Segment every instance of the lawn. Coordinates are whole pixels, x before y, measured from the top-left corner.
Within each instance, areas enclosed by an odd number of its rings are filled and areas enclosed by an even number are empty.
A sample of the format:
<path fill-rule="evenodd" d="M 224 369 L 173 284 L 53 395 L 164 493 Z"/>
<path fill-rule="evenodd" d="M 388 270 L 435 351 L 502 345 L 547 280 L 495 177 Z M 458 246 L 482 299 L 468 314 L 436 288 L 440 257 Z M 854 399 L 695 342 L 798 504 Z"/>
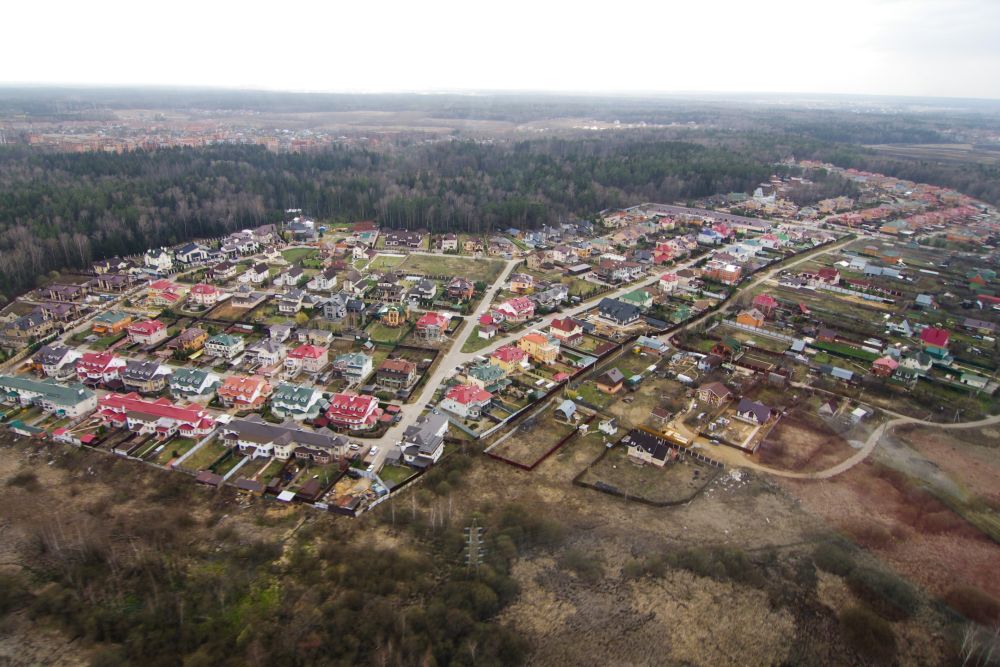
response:
<path fill-rule="evenodd" d="M 99 350 L 105 350 L 115 343 L 124 338 L 127 334 L 127 332 L 123 331 L 117 334 L 101 337 L 94 341 L 90 346 L 92 349 Z"/>
<path fill-rule="evenodd" d="M 290 248 L 292 249 L 283 250 L 281 254 L 285 260 L 291 264 L 294 264 L 303 260 L 312 258 L 319 252 L 314 248 Z"/>
<path fill-rule="evenodd" d="M 476 352 L 490 345 L 494 341 L 491 339 L 487 339 L 483 338 L 478 335 L 479 328 L 477 324 L 464 343 L 461 350 L 464 353 L 471 353 Z"/>
<path fill-rule="evenodd" d="M 603 410 L 615 400 L 615 396 L 607 394 L 599 390 L 593 382 L 589 381 L 580 385 L 575 391 L 578 397 L 587 403 Z M 574 390 L 567 390 L 567 398 L 574 398 L 569 392 Z"/>
<path fill-rule="evenodd" d="M 181 467 L 192 470 L 198 471 L 207 469 L 220 457 L 229 449 L 223 445 L 218 439 L 214 439 L 204 445 L 181 464 Z"/>
<path fill-rule="evenodd" d="M 452 255 L 422 255 L 412 254 L 407 256 L 401 266 L 402 271 L 409 270 L 435 276 L 462 276 L 474 282 L 480 281 L 492 284 L 502 272 L 504 267 L 504 262 L 499 260 L 475 259 Z"/>
<path fill-rule="evenodd" d="M 811 345 L 816 348 L 822 350 L 841 356 L 858 359 L 863 361 L 870 362 L 878 358 L 877 354 L 842 343 L 817 341 Z"/>
<path fill-rule="evenodd" d="M 403 263 L 406 259 L 406 256 L 400 255 L 391 255 L 379 254 L 373 259 L 372 259 L 367 268 L 372 271 L 378 271 L 396 267 Z"/>
<path fill-rule="evenodd" d="M 190 438 L 175 438 L 168 443 L 164 449 L 160 451 L 152 461 L 161 465 L 165 465 L 171 460 L 183 455 L 197 444 L 197 440 Z"/>
<path fill-rule="evenodd" d="M 411 468 L 405 465 L 398 465 L 386 464 L 379 473 L 379 477 L 383 480 L 390 489 L 398 485 L 413 475 L 416 472 Z"/>
<path fill-rule="evenodd" d="M 379 322 L 373 322 L 366 330 L 373 341 L 384 343 L 397 343 L 409 332 L 409 326 L 403 326 L 395 328 L 386 326 Z"/>
<path fill-rule="evenodd" d="M 493 451 L 498 455 L 525 465 L 532 465 L 563 438 L 573 432 L 575 427 L 565 422 L 556 419 L 554 409 L 558 403 L 554 402 L 536 417 L 528 417 L 520 426 L 514 434 L 497 446 Z"/>

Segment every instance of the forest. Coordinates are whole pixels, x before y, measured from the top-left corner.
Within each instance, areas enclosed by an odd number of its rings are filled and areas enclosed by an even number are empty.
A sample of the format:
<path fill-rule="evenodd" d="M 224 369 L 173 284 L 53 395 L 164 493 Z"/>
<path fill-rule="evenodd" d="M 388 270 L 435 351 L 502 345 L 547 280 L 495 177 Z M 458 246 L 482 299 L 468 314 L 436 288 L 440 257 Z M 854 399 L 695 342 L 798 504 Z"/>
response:
<path fill-rule="evenodd" d="M 945 118 L 942 113 L 883 115 L 807 110 L 683 102 L 531 97 L 443 98 L 432 103 L 410 96 L 390 96 L 380 99 L 388 108 L 424 110 L 442 117 L 534 119 L 589 110 L 595 117 L 666 123 L 695 123 L 694 128 L 661 127 L 595 134 L 576 132 L 541 138 L 454 136 L 435 141 L 398 140 L 379 150 L 335 146 L 314 153 L 274 153 L 249 144 L 117 153 L 57 153 L 16 145 L 0 145 L 0 297 L 7 299 L 37 284 L 53 271 L 86 268 L 93 260 L 277 221 L 287 208 L 298 208 L 323 221 L 374 219 L 384 226 L 487 233 L 511 226 L 529 228 L 556 221 L 595 215 L 601 209 L 645 201 L 683 202 L 714 194 L 751 190 L 773 173 L 787 169 L 776 164 L 790 157 L 817 159 L 953 188 L 992 203 L 1000 203 L 1000 166 L 889 158 L 860 144 L 945 141 L 944 128 L 989 129 L 992 117 L 970 112 Z M 373 100 L 344 96 L 325 98 L 206 92 L 128 98 L 124 92 L 107 91 L 93 98 L 37 95 L 23 98 L 11 90 L 0 91 L 0 112 L 34 115 L 89 117 L 128 103 L 190 104 L 206 107 L 255 103 L 267 108 L 354 109 Z M 849 184 L 832 180 L 793 195 L 804 202 L 822 194 L 852 194 Z"/>
<path fill-rule="evenodd" d="M 300 208 L 319 219 L 337 221 L 376 219 L 385 226 L 486 233 L 509 226 L 530 227 L 574 216 L 590 216 L 604 208 L 641 200 L 685 200 L 720 192 L 748 190 L 771 173 L 771 166 L 750 156 L 689 142 L 659 141 L 551 140 L 500 145 L 460 141 L 410 147 L 391 154 L 339 147 L 313 154 L 275 154 L 254 146 L 225 146 L 116 154 L 64 154 L 39 152 L 21 147 L 3 147 L 0 156 L 0 287 L 7 297 L 34 285 L 38 276 L 66 267 L 82 269 L 98 257 L 139 252 L 151 247 L 277 221 L 286 208 Z"/>

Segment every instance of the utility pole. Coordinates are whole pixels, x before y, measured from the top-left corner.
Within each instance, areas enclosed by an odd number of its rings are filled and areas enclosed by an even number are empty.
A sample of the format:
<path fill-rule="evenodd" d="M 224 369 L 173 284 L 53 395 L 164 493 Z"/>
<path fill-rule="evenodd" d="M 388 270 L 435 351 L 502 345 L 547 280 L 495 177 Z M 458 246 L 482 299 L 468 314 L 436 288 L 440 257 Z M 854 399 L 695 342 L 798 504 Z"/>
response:
<path fill-rule="evenodd" d="M 478 572 L 480 566 L 485 553 L 485 549 L 483 545 L 483 527 L 477 525 L 477 520 L 473 518 L 472 525 L 464 529 L 466 536 L 466 562 L 467 570 Z"/>

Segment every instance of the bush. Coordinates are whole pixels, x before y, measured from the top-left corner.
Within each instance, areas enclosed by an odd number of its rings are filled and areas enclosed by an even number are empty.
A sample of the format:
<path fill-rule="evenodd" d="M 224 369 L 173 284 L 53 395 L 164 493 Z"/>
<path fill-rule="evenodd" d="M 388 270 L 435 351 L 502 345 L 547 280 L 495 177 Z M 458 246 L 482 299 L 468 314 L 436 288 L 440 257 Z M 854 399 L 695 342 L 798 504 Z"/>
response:
<path fill-rule="evenodd" d="M 896 652 L 896 637 L 890 624 L 876 614 L 869 610 L 861 607 L 851 607 L 840 613 L 840 621 L 842 629 L 849 645 L 861 655 L 877 664 L 891 664 Z"/>
<path fill-rule="evenodd" d="M 729 547 L 713 547 L 711 548 L 695 548 L 682 550 L 668 555 L 666 564 L 687 570 L 699 576 L 708 577 L 718 581 L 730 580 L 760 587 L 764 585 L 764 578 L 742 550 Z"/>
<path fill-rule="evenodd" d="M 918 597 L 907 583 L 893 574 L 867 567 L 856 567 L 847 578 L 847 583 L 853 592 L 871 605 L 883 616 L 892 619 L 903 619 L 912 616 L 920 602 Z"/>
<path fill-rule="evenodd" d="M 992 627 L 1000 622 L 1000 601 L 978 588 L 963 585 L 952 588 L 943 598 L 944 602 L 967 618 L 988 627 Z"/>
<path fill-rule="evenodd" d="M 29 490 L 36 490 L 39 486 L 38 476 L 32 471 L 22 471 L 14 475 L 7 480 L 6 486 L 22 488 Z"/>
<path fill-rule="evenodd" d="M 604 565 L 600 557 L 595 554 L 590 554 L 580 550 L 569 550 L 559 560 L 559 565 L 575 573 L 578 578 L 589 583 L 594 583 L 601 579 L 604 574 Z"/>
<path fill-rule="evenodd" d="M 822 543 L 816 547 L 813 553 L 813 560 L 816 566 L 821 569 L 830 573 L 840 576 L 846 576 L 855 569 L 856 565 L 853 556 L 845 549 L 835 544 L 827 543 Z"/>

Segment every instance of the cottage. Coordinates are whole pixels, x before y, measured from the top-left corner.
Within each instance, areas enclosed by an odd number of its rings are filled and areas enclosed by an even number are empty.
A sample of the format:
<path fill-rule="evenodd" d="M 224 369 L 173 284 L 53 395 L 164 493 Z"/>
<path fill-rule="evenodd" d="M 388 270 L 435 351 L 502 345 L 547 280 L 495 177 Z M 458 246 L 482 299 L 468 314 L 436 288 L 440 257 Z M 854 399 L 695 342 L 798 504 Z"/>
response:
<path fill-rule="evenodd" d="M 440 404 L 440 408 L 463 419 L 478 419 L 490 404 L 493 396 L 490 392 L 484 390 L 474 385 L 457 385 L 452 387 L 446 392 L 445 397 Z"/>
<path fill-rule="evenodd" d="M 305 343 L 288 351 L 285 361 L 285 366 L 287 370 L 293 374 L 303 371 L 310 373 L 317 373 L 325 367 L 328 362 L 328 348 Z"/>
<path fill-rule="evenodd" d="M 381 363 L 376 372 L 376 384 L 385 389 L 394 391 L 410 388 L 417 379 L 417 364 L 404 359 L 386 359 Z"/>
<path fill-rule="evenodd" d="M 446 288 L 446 293 L 449 299 L 456 301 L 464 301 L 472 298 L 475 290 L 473 283 L 466 278 L 458 277 L 454 277 L 449 283 Z"/>
<path fill-rule="evenodd" d="M 232 360 L 244 351 L 244 340 L 242 337 L 228 334 L 219 334 L 207 339 L 204 346 L 208 354 L 230 360 Z"/>
<path fill-rule="evenodd" d="M 623 327 L 633 324 L 639 320 L 641 313 L 638 307 L 612 298 L 605 298 L 600 301 L 598 309 L 600 318 L 615 325 Z"/>
<path fill-rule="evenodd" d="M 220 402 L 225 406 L 239 410 L 258 410 L 262 408 L 272 391 L 272 386 L 261 376 L 250 376 L 234 375 L 227 378 L 218 388 L 216 392 Z"/>
<path fill-rule="evenodd" d="M 271 395 L 270 402 L 271 412 L 280 418 L 297 420 L 316 419 L 326 407 L 322 392 L 312 387 L 287 383 L 282 383 L 277 386 Z"/>
<path fill-rule="evenodd" d="M 621 442 L 626 446 L 629 457 L 644 463 L 650 463 L 662 468 L 672 456 L 673 449 L 671 443 L 663 438 L 659 437 L 647 432 L 636 429 L 629 432 Z"/>
<path fill-rule="evenodd" d="M 506 375 L 514 372 L 526 364 L 527 353 L 518 347 L 511 345 L 507 345 L 499 348 L 490 355 L 489 362 L 497 366 L 503 370 Z"/>
<path fill-rule="evenodd" d="M 175 397 L 191 400 L 207 399 L 213 395 L 222 382 L 219 376 L 201 369 L 180 368 L 174 369 L 168 380 L 170 394 Z"/>
<path fill-rule="evenodd" d="M 127 313 L 119 311 L 111 310 L 102 313 L 95 317 L 92 323 L 91 329 L 94 334 L 101 336 L 115 335 L 123 331 L 132 323 L 133 319 L 131 315 Z"/>
<path fill-rule="evenodd" d="M 45 412 L 72 418 L 82 417 L 96 409 L 97 405 L 96 393 L 79 384 L 64 386 L 49 380 L 39 381 L 24 377 L 2 375 L 0 379 L 0 387 L 5 401 L 25 407 L 33 405 L 39 407 Z"/>
<path fill-rule="evenodd" d="M 444 450 L 444 439 L 447 433 L 449 423 L 448 416 L 435 412 L 419 418 L 415 424 L 407 428 L 404 432 L 401 446 L 401 450 L 404 462 L 418 468 L 426 468 L 439 460 Z"/>
<path fill-rule="evenodd" d="M 341 393 L 336 393 L 331 396 L 329 406 L 325 414 L 331 427 L 352 430 L 367 430 L 376 426 L 379 418 L 382 414 L 382 409 L 378 407 L 378 401 L 375 397 Z"/>
<path fill-rule="evenodd" d="M 110 352 L 102 352 L 100 353 L 86 353 L 80 356 L 76 363 L 76 371 L 78 379 L 83 383 L 89 385 L 109 385 L 120 381 L 121 373 L 127 364 L 126 360 L 119 357 Z"/>
<path fill-rule="evenodd" d="M 616 394 L 622 389 L 625 377 L 620 370 L 616 368 L 612 368 L 600 376 L 595 381 L 598 389 L 607 394 Z"/>
<path fill-rule="evenodd" d="M 441 340 L 446 334 L 450 321 L 450 317 L 442 313 L 436 312 L 427 312 L 418 319 L 415 329 L 417 337 L 428 342 L 436 342 Z"/>
<path fill-rule="evenodd" d="M 279 460 L 287 460 L 295 456 L 296 451 L 304 447 L 314 451 L 324 451 L 328 458 L 341 458 L 347 454 L 350 442 L 345 437 L 310 430 L 294 422 L 286 422 L 279 425 L 266 422 L 258 415 L 253 414 L 244 419 L 233 419 L 222 427 L 224 440 L 238 448 L 240 452 L 252 458 L 273 457 Z"/>
<path fill-rule="evenodd" d="M 732 392 L 724 385 L 718 382 L 710 382 L 698 388 L 697 393 L 698 400 L 714 407 L 721 405 L 731 398 Z"/>
<path fill-rule="evenodd" d="M 160 439 L 166 439 L 176 434 L 186 437 L 202 437 L 212 432 L 216 426 L 215 419 L 201 407 L 177 407 L 168 399 L 145 400 L 135 393 L 127 394 L 108 394 L 100 398 L 98 415 L 106 425 L 124 428 L 142 435 L 154 435 Z"/>
<path fill-rule="evenodd" d="M 147 361 L 129 360 L 121 371 L 120 377 L 125 389 L 145 394 L 151 394 L 159 392 L 165 389 L 172 369 L 155 361 Z"/>
<path fill-rule="evenodd" d="M 204 330 L 198 327 L 189 327 L 171 341 L 170 346 L 185 353 L 194 352 L 203 348 L 208 339 L 208 333 Z"/>
<path fill-rule="evenodd" d="M 763 404 L 744 397 L 740 401 L 736 409 L 736 417 L 741 420 L 754 424 L 761 425 L 767 423 L 771 418 L 773 413 L 772 409 Z"/>
<path fill-rule="evenodd" d="M 200 283 L 193 286 L 189 293 L 190 299 L 193 304 L 206 308 L 216 305 L 220 299 L 222 292 L 214 286 L 204 283 Z"/>
<path fill-rule="evenodd" d="M 531 359 L 543 364 L 550 364 L 555 362 L 558 357 L 560 348 L 558 339 L 550 338 L 538 332 L 531 332 L 518 340 L 517 346 L 526 352 Z"/>
<path fill-rule="evenodd" d="M 59 381 L 67 381 L 71 379 L 76 379 L 76 361 L 81 357 L 81 353 L 60 343 L 54 343 L 41 347 L 32 357 L 32 365 L 35 371 L 41 373 L 44 377 Z"/>
<path fill-rule="evenodd" d="M 132 323 L 127 327 L 128 337 L 130 342 L 144 346 L 154 345 L 164 340 L 167 336 L 167 328 L 165 324 L 158 320 L 146 320 Z"/>

